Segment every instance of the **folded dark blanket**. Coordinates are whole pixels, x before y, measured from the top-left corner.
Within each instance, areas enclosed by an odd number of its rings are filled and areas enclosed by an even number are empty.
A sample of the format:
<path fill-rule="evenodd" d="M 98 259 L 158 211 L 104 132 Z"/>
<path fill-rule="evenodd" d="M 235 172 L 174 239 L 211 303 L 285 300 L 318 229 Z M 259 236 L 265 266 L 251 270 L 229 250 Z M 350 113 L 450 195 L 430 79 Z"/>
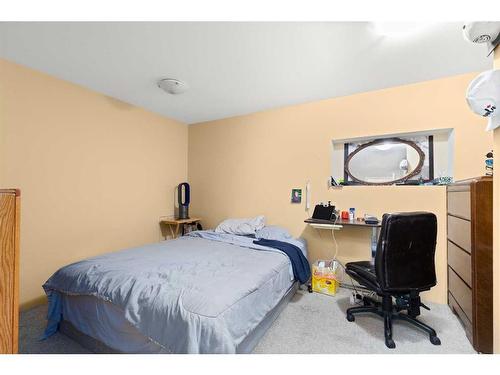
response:
<path fill-rule="evenodd" d="M 306 282 L 310 279 L 311 275 L 310 265 L 307 259 L 302 252 L 299 247 L 289 243 L 281 241 L 264 239 L 254 241 L 254 244 L 265 246 L 273 248 L 280 250 L 286 254 L 289 258 L 291 262 L 293 271 L 294 278 L 302 284 Z"/>

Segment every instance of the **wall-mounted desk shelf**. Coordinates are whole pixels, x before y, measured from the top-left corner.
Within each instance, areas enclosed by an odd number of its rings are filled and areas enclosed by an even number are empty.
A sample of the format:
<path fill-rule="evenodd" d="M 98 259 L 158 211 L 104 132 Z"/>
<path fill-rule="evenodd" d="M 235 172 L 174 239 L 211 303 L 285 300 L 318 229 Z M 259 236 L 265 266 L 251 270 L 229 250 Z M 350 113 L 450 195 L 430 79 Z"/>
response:
<path fill-rule="evenodd" d="M 320 223 L 307 223 L 312 227 L 318 229 L 327 229 L 331 230 L 331 229 L 335 230 L 339 230 L 343 228 L 343 226 L 341 225 L 336 224 Z"/>
<path fill-rule="evenodd" d="M 344 226 L 370 227 L 380 228 L 381 226 L 380 222 L 377 224 L 368 224 L 363 221 L 354 220 L 354 221 L 347 220 L 343 219 L 340 219 L 340 218 L 335 221 L 328 220 L 324 220 L 318 219 L 310 218 L 303 221 L 306 223 L 312 226 L 316 224 L 320 224 L 333 225 L 337 226 L 341 228 Z"/>
<path fill-rule="evenodd" d="M 377 246 L 379 230 L 381 223 L 375 224 L 368 224 L 363 221 L 359 221 L 355 220 L 353 221 L 341 219 L 338 219 L 335 221 L 310 218 L 303 221 L 312 227 L 317 229 L 340 230 L 346 227 L 352 226 L 353 227 L 367 228 L 371 228 L 371 243 L 370 245 L 372 257 L 372 262 L 374 258 Z"/>

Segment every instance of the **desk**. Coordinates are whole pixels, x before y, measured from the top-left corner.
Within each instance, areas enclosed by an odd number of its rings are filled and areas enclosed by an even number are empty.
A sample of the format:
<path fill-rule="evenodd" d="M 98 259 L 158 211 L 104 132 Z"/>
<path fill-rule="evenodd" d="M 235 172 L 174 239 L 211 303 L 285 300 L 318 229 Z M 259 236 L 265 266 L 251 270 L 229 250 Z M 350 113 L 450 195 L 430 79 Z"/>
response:
<path fill-rule="evenodd" d="M 341 230 L 345 226 L 349 226 L 365 228 L 371 229 L 371 242 L 370 246 L 372 259 L 372 263 L 374 261 L 377 245 L 378 240 L 379 230 L 381 226 L 380 222 L 377 224 L 368 224 L 363 221 L 358 221 L 356 220 L 352 221 L 339 218 L 335 222 L 330 220 L 324 220 L 318 219 L 310 218 L 303 221 L 313 227 L 318 229 Z"/>
<path fill-rule="evenodd" d="M 179 236 L 179 231 L 182 227 L 182 233 L 180 234 L 184 235 L 184 225 L 187 224 L 195 224 L 202 220 L 201 219 L 196 217 L 186 219 L 164 218 L 160 220 L 160 224 L 164 224 L 168 226 L 169 227 L 172 238 L 173 239 Z"/>

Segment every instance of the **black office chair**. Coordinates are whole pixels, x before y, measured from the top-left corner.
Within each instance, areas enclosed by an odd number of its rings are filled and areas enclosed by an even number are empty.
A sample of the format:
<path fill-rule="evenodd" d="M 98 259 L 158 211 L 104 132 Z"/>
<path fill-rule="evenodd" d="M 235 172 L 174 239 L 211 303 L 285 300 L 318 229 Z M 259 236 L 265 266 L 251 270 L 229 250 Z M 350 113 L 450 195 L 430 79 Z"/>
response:
<path fill-rule="evenodd" d="M 346 263 L 346 272 L 359 283 L 383 298 L 381 303 L 367 297 L 363 298 L 364 306 L 348 308 L 347 313 L 347 320 L 353 323 L 355 314 L 362 313 L 374 313 L 384 318 L 385 343 L 388 348 L 395 348 L 395 344 L 392 338 L 392 321 L 396 319 L 403 320 L 423 330 L 428 333 L 432 344 L 437 345 L 441 344 L 434 329 L 416 319 L 420 312 L 421 306 L 429 310 L 420 300 L 419 292 L 428 290 L 436 284 L 435 265 L 434 260 L 437 230 L 437 220 L 435 214 L 423 212 L 413 212 L 409 213 L 384 214 L 375 259 L 374 266 L 368 261 Z"/>

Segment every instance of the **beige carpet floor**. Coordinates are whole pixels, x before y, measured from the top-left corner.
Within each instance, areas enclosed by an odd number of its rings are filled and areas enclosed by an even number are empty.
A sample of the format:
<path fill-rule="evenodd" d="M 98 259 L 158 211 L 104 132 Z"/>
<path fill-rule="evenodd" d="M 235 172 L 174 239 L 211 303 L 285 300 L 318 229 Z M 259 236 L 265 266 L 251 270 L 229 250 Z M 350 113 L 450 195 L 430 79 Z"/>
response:
<path fill-rule="evenodd" d="M 430 304 L 431 311 L 423 310 L 420 319 L 435 328 L 442 343 L 439 347 L 430 343 L 427 335 L 403 322 L 394 322 L 393 336 L 397 349 L 387 349 L 384 344 L 383 321 L 378 316 L 364 315 L 357 315 L 355 322 L 348 322 L 345 317 L 345 311 L 349 306 L 349 291 L 342 288 L 337 296 L 331 297 L 300 290 L 294 297 L 277 319 L 255 349 L 253 353 L 333 353 L 337 354 L 372 353 L 448 353 L 452 354 L 475 353 L 466 336 L 462 327 L 447 305 Z M 59 332 L 45 341 L 39 341 L 45 327 L 46 304 L 22 313 L 20 321 L 20 353 L 89 353 L 86 349 Z"/>
<path fill-rule="evenodd" d="M 455 354 L 476 353 L 467 338 L 461 324 L 447 305 L 429 304 L 431 311 L 423 310 L 418 318 L 435 329 L 442 344 L 437 346 L 431 344 L 426 334 L 404 322 L 396 321 L 393 326 L 393 338 L 396 344 L 396 349 L 387 349 L 384 342 L 384 324 L 381 318 L 373 314 L 357 315 L 354 322 L 347 322 L 345 315 L 346 309 L 351 306 L 349 302 L 349 291 L 345 289 L 340 289 L 339 293 L 333 297 L 314 293 L 310 294 L 304 291 L 299 291 L 271 327 L 255 349 L 253 353 L 333 353 L 337 354 L 376 353 L 387 354 L 391 353 L 420 354 L 446 353 Z"/>

